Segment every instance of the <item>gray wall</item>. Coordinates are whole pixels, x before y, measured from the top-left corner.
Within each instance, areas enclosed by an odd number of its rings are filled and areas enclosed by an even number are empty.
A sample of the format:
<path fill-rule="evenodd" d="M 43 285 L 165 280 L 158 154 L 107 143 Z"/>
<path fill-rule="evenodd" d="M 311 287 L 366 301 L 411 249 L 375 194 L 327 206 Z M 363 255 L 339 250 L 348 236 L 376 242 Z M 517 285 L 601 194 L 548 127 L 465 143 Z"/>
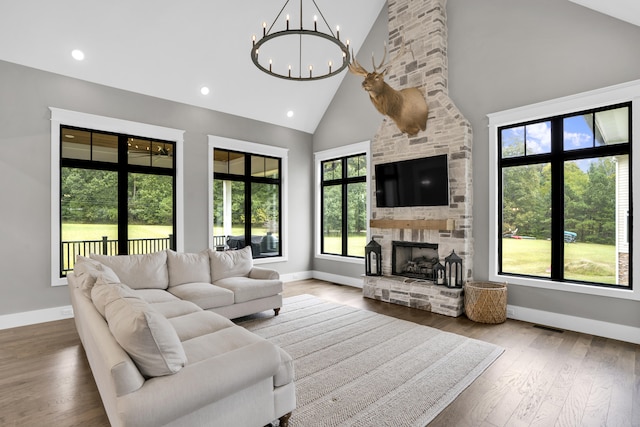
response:
<path fill-rule="evenodd" d="M 487 279 L 489 262 L 489 139 L 487 114 L 499 111 L 634 80 L 640 78 L 640 57 L 637 53 L 640 40 L 640 28 L 590 10 L 568 1 L 546 0 L 495 0 L 487 1 L 465 0 L 449 0 L 447 5 L 449 37 L 449 95 L 472 125 L 474 133 L 473 149 L 474 191 L 474 275 L 476 279 Z M 640 312 L 638 302 L 580 294 L 511 286 L 509 290 L 509 304 L 540 310 L 640 327 Z"/>
<path fill-rule="evenodd" d="M 487 114 L 507 109 L 634 80 L 640 78 L 640 56 L 636 54 L 640 40 L 640 28 L 584 8 L 568 1 L 548 0 L 447 0 L 448 24 L 449 95 L 473 126 L 474 256 L 474 277 L 480 281 L 488 278 L 489 254 L 489 146 Z M 603 297 L 512 286 L 509 292 L 509 304 L 636 327 L 640 327 L 640 313 L 637 302 Z M 344 82 L 314 136 L 314 151 L 373 138 L 382 116 L 368 113 L 373 108 L 358 86 L 359 80 L 350 75 Z M 365 66 L 370 63 L 368 57 L 388 36 L 385 7 L 358 56 Z M 315 259 L 315 270 L 351 276 L 363 273 L 357 268 Z"/>
<path fill-rule="evenodd" d="M 350 144 L 373 140 L 374 137 L 384 118 L 375 108 L 369 99 L 367 92 L 363 90 L 362 85 L 363 77 L 348 73 L 345 77 L 329 107 L 318 126 L 313 137 L 313 151 L 317 152 Z M 378 62 L 382 59 L 384 45 L 388 40 L 388 11 L 385 4 L 377 18 L 371 31 L 356 56 L 359 62 L 367 69 L 371 69 L 371 56 L 374 52 Z M 362 265 L 314 258 L 314 270 L 352 278 L 359 278 L 364 272 L 364 261 Z"/>
<path fill-rule="evenodd" d="M 363 77 L 347 73 L 335 96 L 313 135 L 313 148 L 314 152 L 320 151 L 373 139 L 375 134 L 384 118 L 375 108 L 371 102 L 367 93 L 362 87 Z M 388 40 L 388 8 L 384 5 L 370 32 L 356 56 L 358 61 L 367 69 L 371 69 L 371 56 L 374 52 L 378 63 L 382 57 L 384 45 Z"/>
<path fill-rule="evenodd" d="M 50 112 L 48 106 L 185 130 L 184 141 L 184 237 L 185 251 L 200 251 L 208 246 L 208 134 L 260 143 L 289 149 L 289 179 L 297 184 L 289 186 L 290 211 L 289 234 L 289 262 L 268 264 L 283 274 L 311 270 L 311 238 L 312 138 L 309 134 L 221 113 L 124 91 L 0 61 L 0 238 L 2 242 L 0 246 L 0 315 L 61 306 L 70 304 L 67 286 L 51 287 L 50 258 Z"/>

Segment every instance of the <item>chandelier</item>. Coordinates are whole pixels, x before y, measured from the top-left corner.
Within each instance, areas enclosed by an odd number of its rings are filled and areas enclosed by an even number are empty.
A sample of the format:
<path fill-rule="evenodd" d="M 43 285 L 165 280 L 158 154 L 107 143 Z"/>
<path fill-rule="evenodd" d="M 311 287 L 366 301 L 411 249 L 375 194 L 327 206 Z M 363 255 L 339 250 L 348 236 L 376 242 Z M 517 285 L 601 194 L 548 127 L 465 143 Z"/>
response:
<path fill-rule="evenodd" d="M 267 22 L 263 22 L 262 29 L 262 38 L 257 40 L 255 34 L 252 38 L 251 58 L 254 64 L 262 71 L 272 76 L 289 80 L 306 81 L 318 80 L 337 75 L 347 67 L 350 61 L 349 46 L 349 39 L 344 44 L 340 39 L 340 30 L 338 26 L 334 32 L 317 5 L 315 0 L 311 0 L 315 9 L 303 10 L 303 0 L 299 4 L 299 16 L 292 18 L 293 10 L 288 10 L 283 23 L 281 17 L 291 0 L 287 0 L 271 25 L 267 29 Z M 271 32 L 277 24 L 284 30 Z M 294 24 L 294 19 L 299 23 L 299 27 Z M 307 28 L 303 28 L 306 18 Z M 321 18 L 320 23 L 317 16 Z"/>

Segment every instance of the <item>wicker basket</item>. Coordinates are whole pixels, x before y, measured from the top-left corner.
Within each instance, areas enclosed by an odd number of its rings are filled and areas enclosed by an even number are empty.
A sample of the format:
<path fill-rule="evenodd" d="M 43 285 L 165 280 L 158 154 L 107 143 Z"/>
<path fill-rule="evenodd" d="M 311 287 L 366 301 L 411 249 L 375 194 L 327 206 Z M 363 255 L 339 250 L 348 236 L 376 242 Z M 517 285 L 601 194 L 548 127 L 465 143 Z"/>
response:
<path fill-rule="evenodd" d="M 465 285 L 465 311 L 468 318 L 476 322 L 494 324 L 501 323 L 506 320 L 507 290 L 506 284 L 502 284 L 491 282 L 467 282 Z"/>

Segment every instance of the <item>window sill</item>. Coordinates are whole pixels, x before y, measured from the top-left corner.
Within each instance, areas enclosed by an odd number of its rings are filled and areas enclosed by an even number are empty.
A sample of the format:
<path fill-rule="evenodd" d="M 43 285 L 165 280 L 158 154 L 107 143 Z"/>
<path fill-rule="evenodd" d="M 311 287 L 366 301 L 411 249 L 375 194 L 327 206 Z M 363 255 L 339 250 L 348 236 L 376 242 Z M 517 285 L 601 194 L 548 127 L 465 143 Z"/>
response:
<path fill-rule="evenodd" d="M 549 280 L 528 278 L 519 277 L 495 274 L 490 274 L 489 280 L 502 283 L 506 283 L 510 285 L 524 286 L 542 289 L 546 289 L 558 291 L 584 294 L 628 300 L 636 300 L 640 301 L 640 292 L 634 290 L 621 288 L 599 287 L 595 286 L 564 282 L 554 282 Z"/>
<path fill-rule="evenodd" d="M 277 257 L 271 257 L 257 258 L 253 259 L 253 265 L 268 264 L 282 262 L 286 262 L 288 259 L 284 256 L 279 256 Z"/>
<path fill-rule="evenodd" d="M 68 280 L 65 276 L 64 278 L 54 278 L 51 285 L 52 287 L 63 286 L 67 286 L 68 284 Z"/>
<path fill-rule="evenodd" d="M 345 257 L 345 256 L 334 255 L 322 254 L 316 253 L 315 258 L 330 261 L 340 262 L 352 264 L 362 265 L 366 264 L 364 258 Z"/>

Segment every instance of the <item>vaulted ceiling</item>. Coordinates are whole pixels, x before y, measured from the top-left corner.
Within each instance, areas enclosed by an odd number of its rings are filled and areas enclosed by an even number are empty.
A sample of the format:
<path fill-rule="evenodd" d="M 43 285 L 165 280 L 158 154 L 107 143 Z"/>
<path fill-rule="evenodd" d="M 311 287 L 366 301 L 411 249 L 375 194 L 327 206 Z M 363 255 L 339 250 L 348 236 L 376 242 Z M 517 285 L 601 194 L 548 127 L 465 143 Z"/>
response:
<path fill-rule="evenodd" d="M 69 0 L 55 2 L 48 0 L 18 1 L 0 0 L 0 59 L 117 88 L 219 111 L 313 133 L 347 72 L 331 78 L 312 82 L 298 82 L 274 78 L 258 70 L 250 60 L 251 35 L 261 36 L 263 22 L 272 23 L 285 2 L 281 0 L 240 0 L 221 2 L 210 0 L 119 0 L 103 1 Z M 382 7 L 386 4 L 385 0 L 317 0 L 321 13 L 332 27 L 340 25 L 341 40 L 349 39 L 351 47 L 357 52 L 367 36 Z M 569 0 L 634 24 L 640 26 L 640 3 L 636 0 Z M 302 0 L 304 20 L 316 14 L 312 1 Z M 300 0 L 291 0 L 283 13 L 299 14 Z M 70 56 L 73 49 L 81 49 L 85 55 L 84 61 L 77 61 Z M 211 90 L 207 96 L 199 91 L 204 85 Z"/>
<path fill-rule="evenodd" d="M 569 0 L 575 3 L 589 8 L 635 25 L 640 26 L 640 2 L 636 0 Z"/>

